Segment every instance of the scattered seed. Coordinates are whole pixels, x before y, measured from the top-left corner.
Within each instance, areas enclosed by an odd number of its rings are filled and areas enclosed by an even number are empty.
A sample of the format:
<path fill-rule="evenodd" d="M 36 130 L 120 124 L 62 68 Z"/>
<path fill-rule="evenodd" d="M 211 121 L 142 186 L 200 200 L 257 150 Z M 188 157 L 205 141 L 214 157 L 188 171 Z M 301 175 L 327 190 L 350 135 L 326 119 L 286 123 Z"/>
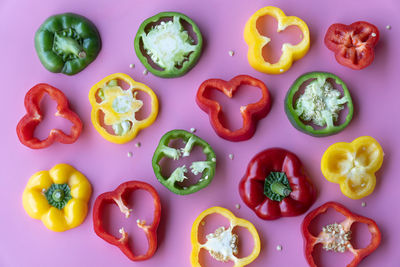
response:
<path fill-rule="evenodd" d="M 392 29 L 391 28 L 391 25 L 387 25 L 386 28 L 388 30 Z"/>
<path fill-rule="evenodd" d="M 366 202 L 362 202 L 361 205 L 363 207 L 367 206 L 366 205 Z"/>
<path fill-rule="evenodd" d="M 143 75 L 147 75 L 148 74 L 148 70 L 146 69 L 144 70 L 143 71 Z"/>
<path fill-rule="evenodd" d="M 212 158 L 211 160 L 212 162 L 216 162 L 216 158 Z"/>
<path fill-rule="evenodd" d="M 127 155 L 128 157 L 132 157 L 133 155 L 133 153 L 132 152 L 128 152 Z"/>
<path fill-rule="evenodd" d="M 184 190 L 188 189 L 186 188 L 188 187 L 183 187 Z"/>
<path fill-rule="evenodd" d="M 280 72 L 284 72 L 284 69 L 280 69 Z"/>
<path fill-rule="evenodd" d="M 46 189 L 44 187 L 42 190 L 42 193 L 45 193 L 46 191 Z"/>
<path fill-rule="evenodd" d="M 136 220 L 137 224 L 140 224 L 142 222 L 140 221 L 142 220 L 138 219 Z"/>
<path fill-rule="evenodd" d="M 276 249 L 277 251 L 281 251 L 282 249 L 282 245 L 277 245 Z"/>
<path fill-rule="evenodd" d="M 192 133 L 196 132 L 196 129 L 194 128 L 190 128 L 190 132 L 192 132 Z"/>
<path fill-rule="evenodd" d="M 240 209 L 240 204 L 237 204 L 235 205 L 236 209 Z"/>
<path fill-rule="evenodd" d="M 229 56 L 231 56 L 231 58 L 234 54 L 234 51 L 230 50 L 231 51 L 228 51 Z"/>
<path fill-rule="evenodd" d="M 229 159 L 233 160 L 234 159 L 234 155 L 232 154 L 230 154 L 228 155 Z"/>
<path fill-rule="evenodd" d="M 141 143 L 139 142 L 134 145 L 139 148 L 140 146 L 141 148 Z"/>
<path fill-rule="evenodd" d="M 372 33 L 371 35 L 372 37 L 376 37 L 376 33 Z"/>
<path fill-rule="evenodd" d="M 129 66 L 130 68 L 134 68 L 135 66 L 135 64 L 130 64 Z"/>

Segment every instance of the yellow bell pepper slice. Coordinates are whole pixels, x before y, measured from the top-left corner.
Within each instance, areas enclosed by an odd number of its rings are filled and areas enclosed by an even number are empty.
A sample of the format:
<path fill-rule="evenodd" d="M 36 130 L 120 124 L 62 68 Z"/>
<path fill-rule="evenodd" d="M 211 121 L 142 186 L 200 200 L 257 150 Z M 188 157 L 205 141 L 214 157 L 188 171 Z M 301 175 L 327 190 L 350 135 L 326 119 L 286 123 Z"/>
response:
<path fill-rule="evenodd" d="M 298 60 L 305 56 L 309 49 L 310 43 L 310 33 L 307 24 L 299 18 L 294 16 L 286 16 L 282 10 L 276 7 L 268 6 L 260 9 L 252 15 L 245 25 L 244 38 L 249 47 L 248 52 L 248 60 L 251 66 L 258 71 L 269 74 L 280 74 L 286 72 L 291 66 L 294 60 Z M 277 20 L 278 24 L 277 32 L 280 32 L 284 30 L 289 26 L 296 26 L 301 30 L 303 39 L 296 46 L 289 43 L 284 43 L 282 47 L 282 54 L 278 62 L 271 64 L 265 60 L 262 53 L 263 47 L 267 45 L 272 40 L 268 37 L 260 34 L 257 28 L 257 23 L 258 19 L 265 16 L 272 16 Z"/>
<path fill-rule="evenodd" d="M 88 203 L 92 190 L 89 182 L 84 175 L 68 164 L 57 164 L 49 171 L 40 171 L 31 176 L 24 190 L 22 198 L 23 202 L 23 206 L 28 215 L 35 219 L 40 219 L 47 228 L 53 231 L 60 232 L 68 230 L 78 226 L 83 222 L 86 217 L 88 209 Z"/>
<path fill-rule="evenodd" d="M 379 170 L 382 164 L 384 154 L 381 146 L 375 139 L 369 136 L 362 136 L 350 143 L 340 142 L 332 145 L 324 152 L 321 162 L 321 169 L 324 176 L 328 181 L 340 184 L 340 188 L 343 194 L 352 199 L 359 199 L 367 196 L 373 192 L 376 182 L 375 172 Z"/>
<path fill-rule="evenodd" d="M 257 231 L 253 224 L 246 220 L 234 216 L 233 213 L 226 209 L 221 207 L 212 207 L 202 212 L 202 213 L 198 216 L 193 224 L 191 232 L 191 242 L 192 244 L 191 261 L 192 266 L 201 266 L 199 262 L 199 254 L 201 249 L 206 249 L 214 259 L 225 262 L 229 260 L 234 261 L 234 267 L 246 266 L 256 259 L 258 257 L 260 250 L 260 239 Z M 218 228 L 214 233 L 207 235 L 207 242 L 204 244 L 200 244 L 198 238 L 198 231 L 202 221 L 207 216 L 215 213 L 219 214 L 230 220 L 230 226 L 227 230 L 223 227 Z M 237 243 L 238 239 L 237 235 L 232 233 L 233 228 L 237 226 L 244 227 L 250 232 L 254 240 L 254 247 L 252 252 L 249 256 L 242 258 L 238 258 L 234 255 L 238 253 Z"/>
<path fill-rule="evenodd" d="M 158 99 L 154 92 L 146 85 L 135 81 L 128 75 L 121 73 L 116 73 L 106 77 L 92 87 L 89 93 L 89 100 L 92 106 L 91 119 L 94 126 L 101 136 L 112 143 L 123 144 L 128 142 L 135 138 L 139 131 L 151 125 L 156 119 L 158 112 Z M 136 120 L 135 115 L 143 106 L 143 102 L 135 97 L 138 91 L 142 91 L 150 96 L 151 108 L 150 114 L 145 120 Z M 129 88 L 125 91 L 118 83 L 118 79 L 128 84 Z M 101 120 L 101 112 L 104 115 L 103 124 Z"/>

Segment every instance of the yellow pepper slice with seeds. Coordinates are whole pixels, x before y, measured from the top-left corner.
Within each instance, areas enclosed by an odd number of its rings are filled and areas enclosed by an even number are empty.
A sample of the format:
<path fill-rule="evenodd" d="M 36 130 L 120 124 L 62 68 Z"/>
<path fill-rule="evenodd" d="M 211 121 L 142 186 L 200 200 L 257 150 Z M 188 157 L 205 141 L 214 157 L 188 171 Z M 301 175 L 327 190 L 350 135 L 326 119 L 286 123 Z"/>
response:
<path fill-rule="evenodd" d="M 278 74 L 286 72 L 291 66 L 294 61 L 300 59 L 305 56 L 309 49 L 310 43 L 310 33 L 307 24 L 299 18 L 294 16 L 286 16 L 282 10 L 276 7 L 268 6 L 260 9 L 252 15 L 246 24 L 244 32 L 244 38 L 249 47 L 248 52 L 248 61 L 251 66 L 258 71 L 269 74 Z M 296 26 L 301 30 L 303 39 L 296 46 L 289 43 L 284 43 L 282 47 L 282 54 L 278 62 L 274 63 L 267 62 L 263 56 L 263 47 L 269 44 L 271 40 L 269 37 L 261 35 L 257 28 L 257 20 L 265 16 L 269 16 L 273 17 L 277 20 L 278 24 L 277 32 L 280 32 L 284 30 L 289 26 Z"/>
<path fill-rule="evenodd" d="M 89 93 L 89 100 L 92 106 L 91 120 L 95 128 L 100 134 L 104 138 L 112 143 L 123 144 L 130 141 L 135 138 L 139 131 L 151 125 L 156 119 L 158 112 L 158 99 L 154 92 L 146 85 L 135 81 L 128 75 L 121 73 L 116 73 L 106 77 L 92 87 Z M 151 111 L 147 118 L 138 121 L 135 114 L 142 109 L 144 104 L 142 100 L 137 99 L 138 90 L 148 95 L 150 98 Z M 121 82 L 125 83 L 130 86 L 125 91 L 122 87 Z"/>
<path fill-rule="evenodd" d="M 375 139 L 369 136 L 362 136 L 349 143 L 343 142 L 335 143 L 328 148 L 323 155 L 321 162 L 321 169 L 324 176 L 328 181 L 340 184 L 340 188 L 343 194 L 352 199 L 359 199 L 367 196 L 373 192 L 376 184 L 376 179 L 375 172 L 379 170 L 383 162 L 383 158 L 384 154 L 381 146 Z"/>
<path fill-rule="evenodd" d="M 83 222 L 86 217 L 88 209 L 88 203 L 92 190 L 89 182 L 84 175 L 68 164 L 57 164 L 49 171 L 40 171 L 31 176 L 27 184 L 23 193 L 23 206 L 28 215 L 35 219 L 40 219 L 47 228 L 53 231 L 60 232 L 65 231 L 78 226 Z"/>
<path fill-rule="evenodd" d="M 204 211 L 198 216 L 193 224 L 191 232 L 191 241 L 192 245 L 191 260 L 191 265 L 197 267 L 201 266 L 199 262 L 199 254 L 201 249 L 206 249 L 214 259 L 224 262 L 230 261 L 234 261 L 234 267 L 246 266 L 256 259 L 258 257 L 260 250 L 260 239 L 257 231 L 253 224 L 246 220 L 241 218 L 235 217 L 233 213 L 226 209 L 221 207 L 213 207 Z M 198 238 L 199 227 L 201 227 L 203 219 L 209 215 L 214 214 L 215 213 L 219 214 L 230 220 L 230 226 L 227 230 L 223 226 L 216 229 L 214 233 L 211 233 L 206 236 L 207 240 L 205 244 L 200 244 Z M 253 238 L 254 242 L 254 248 L 249 256 L 242 258 L 237 258 L 238 250 L 238 236 L 232 232 L 234 227 L 242 227 L 248 230 Z"/>

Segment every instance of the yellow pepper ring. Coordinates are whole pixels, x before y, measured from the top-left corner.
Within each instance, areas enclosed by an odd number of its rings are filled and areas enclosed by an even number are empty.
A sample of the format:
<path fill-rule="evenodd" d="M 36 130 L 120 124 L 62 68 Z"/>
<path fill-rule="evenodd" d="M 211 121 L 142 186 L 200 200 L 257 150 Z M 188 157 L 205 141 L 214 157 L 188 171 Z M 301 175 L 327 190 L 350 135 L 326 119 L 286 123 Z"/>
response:
<path fill-rule="evenodd" d="M 286 72 L 291 66 L 294 60 L 298 60 L 305 56 L 309 49 L 310 43 L 310 35 L 308 27 L 304 21 L 297 17 L 293 16 L 286 16 L 282 10 L 276 7 L 268 6 L 260 9 L 252 15 L 246 24 L 244 32 L 244 38 L 249 47 L 248 52 L 248 60 L 250 65 L 255 69 L 261 72 L 271 74 L 278 74 Z M 289 43 L 284 43 L 282 47 L 282 54 L 279 61 L 273 64 L 266 62 L 262 54 L 262 48 L 272 40 L 266 36 L 262 36 L 257 29 L 257 20 L 264 16 L 272 16 L 277 20 L 278 24 L 277 32 L 280 32 L 284 30 L 289 26 L 296 26 L 301 30 L 303 37 L 302 41 L 296 45 L 293 45 Z"/>
<path fill-rule="evenodd" d="M 202 212 L 199 216 L 198 216 L 193 224 L 191 232 L 191 242 L 192 244 L 191 261 L 192 266 L 200 267 L 199 257 L 200 250 L 204 244 L 200 244 L 198 238 L 198 230 L 203 219 L 208 215 L 216 213 L 221 215 L 225 217 L 230 220 L 231 226 L 233 228 L 236 226 L 244 227 L 248 230 L 253 238 L 254 242 L 254 247 L 252 253 L 248 256 L 244 258 L 236 258 L 235 262 L 234 267 L 238 267 L 247 265 L 253 261 L 258 257 L 260 250 L 260 239 L 257 231 L 253 224 L 246 220 L 241 218 L 236 217 L 233 213 L 226 209 L 221 207 L 212 207 Z"/>
<path fill-rule="evenodd" d="M 158 99 L 154 92 L 146 85 L 135 81 L 129 76 L 122 73 L 116 73 L 106 77 L 92 87 L 89 93 L 89 100 L 92 106 L 91 119 L 96 130 L 100 133 L 102 137 L 111 142 L 119 144 L 123 144 L 128 142 L 135 138 L 139 131 L 151 125 L 155 120 L 158 114 Z M 136 120 L 132 121 L 136 112 L 140 110 L 143 104 L 140 100 L 136 100 L 134 96 L 136 91 L 141 91 L 149 95 L 151 100 L 151 111 L 149 116 L 143 120 Z M 101 111 L 105 114 L 104 123 L 110 126 L 115 123 L 120 123 L 125 119 L 130 121 L 131 126 L 127 133 L 122 135 L 110 134 L 101 124 L 99 115 Z M 97 102 L 96 97 L 98 90 L 105 87 L 111 80 L 121 80 L 125 82 L 129 85 L 129 89 L 123 90 L 118 86 L 110 87 L 107 93 L 109 97 L 104 102 L 100 103 Z M 121 99 L 126 101 L 126 97 L 130 101 L 129 108 L 124 107 L 119 110 L 115 110 L 115 101 Z M 131 94 L 130 99 L 126 95 Z"/>
<path fill-rule="evenodd" d="M 31 176 L 26 186 L 22 196 L 23 202 L 23 207 L 30 217 L 42 220 L 43 224 L 49 229 L 53 231 L 60 232 L 65 231 L 78 226 L 83 222 L 86 217 L 88 209 L 88 203 L 92 190 L 90 184 L 84 175 L 68 164 L 58 164 L 49 171 L 40 171 Z M 51 205 L 49 200 L 47 199 L 46 194 L 52 187 L 66 184 L 68 188 L 68 199 L 61 209 Z M 57 189 L 53 191 L 53 198 L 57 201 L 64 197 L 64 191 Z"/>
<path fill-rule="evenodd" d="M 384 154 L 381 146 L 375 139 L 369 136 L 362 136 L 349 143 L 341 142 L 331 145 L 325 152 L 321 161 L 321 169 L 324 176 L 328 181 L 340 184 L 340 188 L 343 194 L 352 199 L 360 199 L 372 193 L 376 184 L 375 172 L 379 170 L 383 162 L 383 156 Z"/>

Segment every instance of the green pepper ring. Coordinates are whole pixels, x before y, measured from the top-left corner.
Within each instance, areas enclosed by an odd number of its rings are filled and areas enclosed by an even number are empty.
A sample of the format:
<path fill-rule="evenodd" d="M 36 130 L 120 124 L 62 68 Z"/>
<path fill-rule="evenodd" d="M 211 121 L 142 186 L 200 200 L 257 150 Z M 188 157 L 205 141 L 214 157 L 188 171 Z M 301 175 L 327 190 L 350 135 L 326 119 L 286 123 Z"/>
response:
<path fill-rule="evenodd" d="M 46 19 L 36 32 L 35 37 L 35 46 L 37 54 L 43 66 L 51 72 L 58 73 L 60 72 L 69 75 L 73 75 L 81 71 L 95 60 L 101 48 L 101 39 L 98 31 L 95 25 L 88 19 L 80 15 L 72 13 L 62 13 L 64 14 L 53 15 Z M 82 48 L 85 53 L 83 58 L 78 58 L 71 60 L 65 60 L 59 55 L 53 51 L 54 41 L 55 40 L 54 36 L 56 33 L 69 29 L 73 29 L 80 38 L 82 38 Z"/>
<path fill-rule="evenodd" d="M 171 78 L 178 77 L 182 76 L 195 66 L 199 59 L 202 51 L 203 39 L 200 30 L 193 20 L 181 13 L 175 12 L 161 12 L 143 21 L 138 30 L 136 34 L 134 42 L 134 46 L 136 54 L 141 62 L 145 67 L 149 71 L 153 74 L 160 77 L 165 78 Z M 161 18 L 168 17 L 172 17 L 176 16 L 184 20 L 191 25 L 193 31 L 196 35 L 197 39 L 197 49 L 190 54 L 188 60 L 183 63 L 182 67 L 178 69 L 175 67 L 173 72 L 169 71 L 169 72 L 156 69 L 151 66 L 147 59 L 145 55 L 143 55 L 140 46 L 141 34 L 145 32 L 145 27 L 149 24 L 158 22 Z"/>
<path fill-rule="evenodd" d="M 341 131 L 351 122 L 353 115 L 353 105 L 351 96 L 349 91 L 345 83 L 337 76 L 333 74 L 325 72 L 309 72 L 297 78 L 290 88 L 286 95 L 285 100 L 285 112 L 289 120 L 294 127 L 300 131 L 309 135 L 316 137 L 320 137 L 329 136 L 337 133 Z M 308 80 L 320 76 L 333 79 L 336 83 L 342 86 L 344 96 L 347 100 L 346 104 L 348 109 L 348 113 L 344 123 L 340 125 L 336 126 L 330 128 L 326 127 L 323 129 L 314 129 L 312 126 L 304 124 L 301 120 L 297 115 L 293 107 L 293 100 L 294 96 L 301 86 L 304 83 Z"/>
<path fill-rule="evenodd" d="M 154 153 L 152 160 L 152 166 L 157 179 L 162 184 L 168 189 L 172 192 L 179 195 L 185 195 L 194 193 L 208 186 L 212 180 L 215 174 L 215 168 L 216 164 L 215 162 L 216 156 L 210 145 L 205 141 L 199 137 L 191 133 L 184 130 L 172 130 L 163 135 Z M 161 168 L 159 164 L 161 158 L 165 156 L 161 151 L 165 145 L 167 147 L 171 139 L 181 139 L 187 142 L 190 137 L 194 136 L 195 140 L 194 144 L 199 146 L 203 148 L 203 153 L 207 156 L 207 160 L 214 162 L 213 167 L 206 172 L 202 173 L 201 181 L 195 184 L 188 186 L 185 190 L 184 188 L 174 184 L 174 186 L 168 186 L 166 178 L 162 176 L 161 172 Z"/>

